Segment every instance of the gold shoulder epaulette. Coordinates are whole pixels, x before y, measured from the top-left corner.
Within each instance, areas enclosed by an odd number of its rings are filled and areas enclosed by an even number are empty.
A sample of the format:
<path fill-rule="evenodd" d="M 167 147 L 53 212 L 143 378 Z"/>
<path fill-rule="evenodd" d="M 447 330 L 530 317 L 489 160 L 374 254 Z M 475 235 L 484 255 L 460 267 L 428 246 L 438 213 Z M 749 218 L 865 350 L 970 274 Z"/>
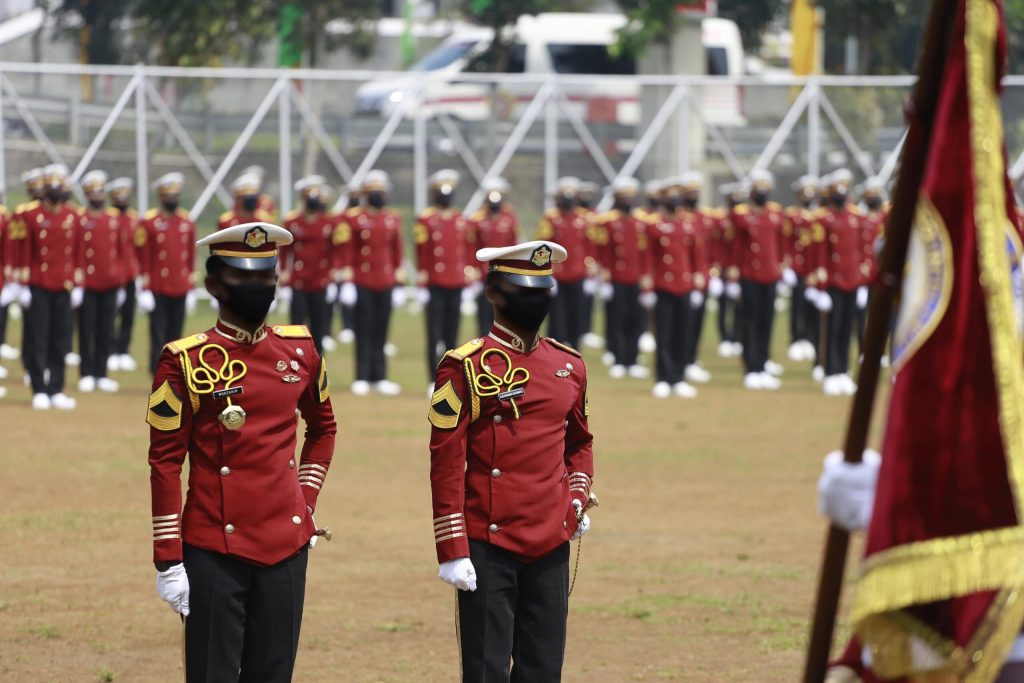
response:
<path fill-rule="evenodd" d="M 855 205 L 849 205 L 848 209 L 850 213 L 859 216 L 863 216 L 865 215 L 859 206 Z"/>
<path fill-rule="evenodd" d="M 208 335 L 204 333 L 199 333 L 170 342 L 165 345 L 164 349 L 172 353 L 177 354 L 195 347 L 201 345 L 209 339 Z"/>
<path fill-rule="evenodd" d="M 554 346 L 576 357 L 582 358 L 583 354 L 581 352 L 574 348 L 550 337 L 544 337 L 545 340 Z"/>
<path fill-rule="evenodd" d="M 746 204 L 738 204 L 731 210 L 735 213 L 741 215 L 745 215 L 749 213 L 750 209 Z"/>
<path fill-rule="evenodd" d="M 480 221 L 484 219 L 487 214 L 485 210 L 481 208 L 474 212 L 470 220 L 476 221 Z"/>
<path fill-rule="evenodd" d="M 282 338 L 311 338 L 312 336 L 307 326 L 303 325 L 278 325 L 271 328 L 275 335 Z"/>
<path fill-rule="evenodd" d="M 445 356 L 458 361 L 461 361 L 479 351 L 484 345 L 484 338 L 478 338 L 467 342 L 455 349 L 447 351 Z"/>
<path fill-rule="evenodd" d="M 218 218 L 218 222 L 222 223 L 232 219 L 234 215 L 233 210 L 229 210 L 221 213 Z"/>
<path fill-rule="evenodd" d="M 438 212 L 437 208 L 433 206 L 427 206 L 419 215 L 420 219 L 429 217 L 433 215 Z"/>
<path fill-rule="evenodd" d="M 148 209 L 144 215 L 144 219 L 149 220 L 154 218 L 159 215 L 159 210 L 156 208 Z"/>
<path fill-rule="evenodd" d="M 133 208 L 128 208 L 125 213 L 130 217 L 133 218 L 137 218 L 138 215 L 136 210 Z"/>
<path fill-rule="evenodd" d="M 767 208 L 777 211 L 781 211 L 783 209 L 782 205 L 777 202 L 771 201 L 767 203 Z"/>
<path fill-rule="evenodd" d="M 347 208 L 343 215 L 349 217 L 357 215 L 362 209 L 362 207 L 358 205 Z"/>
<path fill-rule="evenodd" d="M 182 208 L 178 208 L 176 212 L 177 217 L 186 219 L 191 220 L 190 214 L 186 209 Z"/>
<path fill-rule="evenodd" d="M 261 208 L 257 208 L 253 216 L 258 219 L 257 220 L 265 222 L 273 222 L 273 215 L 266 210 Z"/>
<path fill-rule="evenodd" d="M 107 207 L 105 211 L 106 215 L 112 217 L 119 217 L 119 211 L 113 207 Z"/>

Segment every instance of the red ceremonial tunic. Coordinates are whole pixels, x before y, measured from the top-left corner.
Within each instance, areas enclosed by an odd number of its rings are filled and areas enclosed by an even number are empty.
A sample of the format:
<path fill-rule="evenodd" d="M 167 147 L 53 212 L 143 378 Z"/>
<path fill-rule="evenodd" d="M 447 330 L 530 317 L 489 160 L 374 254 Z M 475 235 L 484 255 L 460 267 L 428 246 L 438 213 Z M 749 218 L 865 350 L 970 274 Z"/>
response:
<path fill-rule="evenodd" d="M 743 204 L 739 205 L 733 209 L 730 219 L 734 230 L 733 246 L 734 264 L 738 269 L 740 278 L 763 284 L 776 283 L 780 278 L 784 252 L 783 223 L 783 215 L 780 205 L 770 201 L 764 208 Z"/>
<path fill-rule="evenodd" d="M 616 284 L 637 285 L 650 274 L 650 258 L 646 236 L 646 223 L 632 215 L 614 209 L 597 217 L 596 224 L 601 236 L 599 253 L 602 266 L 607 272 L 609 281 Z"/>
<path fill-rule="evenodd" d="M 85 288 L 96 291 L 107 291 L 121 287 L 125 282 L 124 268 L 126 259 L 125 255 L 132 252 L 130 238 L 120 226 L 120 214 L 116 209 L 108 208 L 98 211 L 85 209 L 78 218 L 78 243 L 76 251 L 79 259 L 78 267 L 84 274 L 83 284 Z"/>
<path fill-rule="evenodd" d="M 554 209 L 548 209 L 540 220 L 537 231 L 536 239 L 552 241 L 564 247 L 567 252 L 567 258 L 565 262 L 553 264 L 553 275 L 558 283 L 577 283 L 589 276 L 587 261 L 588 257 L 592 259 L 595 248 L 590 235 L 590 225 L 585 214 L 579 210 L 564 212 Z"/>
<path fill-rule="evenodd" d="M 155 373 L 147 418 L 150 429 L 149 461 L 152 499 L 154 562 L 182 560 L 182 542 L 265 566 L 293 556 L 316 532 L 311 516 L 332 459 L 336 427 L 328 391 L 326 368 L 315 349 L 308 329 L 300 325 L 264 327 L 253 338 L 220 320 L 213 329 L 166 345 Z M 234 360 L 246 364 L 245 377 L 230 386 L 244 389 L 230 399 L 245 410 L 247 420 L 239 430 L 229 430 L 217 419 L 227 404 L 227 398 L 215 398 L 200 380 L 213 374 L 216 379 L 224 358 L 221 350 L 202 351 L 216 343 Z M 307 426 L 300 459 L 296 461 L 297 408 Z M 188 490 L 183 511 L 180 476 L 187 453 L 189 461 Z M 205 358 L 207 370 L 188 385 L 184 368 L 201 369 Z M 226 382 L 219 378 L 214 389 L 223 390 Z"/>
<path fill-rule="evenodd" d="M 23 235 L 20 246 L 16 253 L 17 266 L 22 272 L 22 281 L 36 287 L 51 291 L 69 290 L 81 283 L 81 273 L 76 273 L 78 239 L 77 235 L 79 210 L 64 203 L 54 209 L 41 202 L 29 202 L 17 216 L 18 232 Z"/>
<path fill-rule="evenodd" d="M 705 210 L 692 211 L 681 207 L 677 212 L 677 217 L 681 220 L 687 240 L 687 249 L 689 254 L 693 281 L 693 289 L 702 291 L 706 289 L 708 280 L 711 274 L 710 244 L 714 220 Z"/>
<path fill-rule="evenodd" d="M 454 288 L 463 288 L 476 274 L 475 258 L 469 252 L 469 223 L 458 210 L 429 207 L 418 216 L 413 232 L 416 247 L 420 285 Z"/>
<path fill-rule="evenodd" d="M 783 230 L 785 253 L 789 266 L 798 277 L 805 277 L 811 273 L 812 269 L 809 257 L 809 250 L 812 244 L 821 239 L 814 236 L 815 212 L 811 209 L 801 206 L 791 206 L 785 210 L 785 218 Z"/>
<path fill-rule="evenodd" d="M 133 209 L 128 209 L 123 212 L 118 212 L 116 221 L 122 234 L 122 238 L 129 247 L 121 253 L 121 271 L 123 278 L 122 284 L 126 284 L 139 276 L 140 272 L 139 260 L 140 256 L 140 244 L 145 245 L 145 232 L 139 233 L 139 226 L 137 212 Z"/>
<path fill-rule="evenodd" d="M 820 247 L 817 265 L 818 283 L 819 287 L 833 287 L 847 292 L 855 290 L 865 283 L 869 268 L 864 259 L 864 230 L 862 226 L 863 216 L 855 206 L 848 204 L 843 209 L 827 208 L 818 213 L 818 222 L 822 227 L 823 240 Z"/>
<path fill-rule="evenodd" d="M 536 560 L 568 540 L 578 527 L 572 502 L 575 498 L 586 504 L 593 475 L 592 435 L 589 431 L 586 367 L 578 352 L 542 337 L 527 351 L 519 337 L 496 325 L 487 337 L 472 341 L 445 355 L 438 367 L 429 416 L 432 427 L 430 445 L 434 532 L 438 562 L 469 556 L 468 538 L 494 544 L 527 561 Z M 508 360 L 517 371 L 512 383 L 528 374 L 523 395 L 510 401 L 476 391 L 473 386 L 494 386 L 492 375 L 505 378 Z M 478 382 L 471 382 L 467 364 Z"/>
<path fill-rule="evenodd" d="M 687 234 L 687 228 L 681 215 L 650 214 L 647 224 L 647 240 L 650 250 L 651 271 L 655 290 L 678 296 L 694 290 L 691 246 L 693 241 L 692 236 Z M 693 221 L 686 221 L 691 229 Z"/>
<path fill-rule="evenodd" d="M 317 292 L 326 289 L 332 279 L 333 252 L 332 237 L 336 227 L 336 218 L 324 212 L 311 214 L 301 211 L 294 211 L 286 216 L 283 227 L 293 234 L 294 242 L 290 245 L 279 247 L 279 261 L 283 284 L 302 292 Z"/>
<path fill-rule="evenodd" d="M 173 215 L 156 208 L 147 211 L 140 226 L 144 233 L 137 233 L 137 243 L 142 242 L 142 258 L 140 262 L 145 287 L 155 294 L 171 297 L 185 296 L 194 285 L 194 274 L 196 228 L 187 211 L 179 208 Z"/>
<path fill-rule="evenodd" d="M 404 279 L 402 275 L 403 247 L 401 216 L 396 212 L 386 209 L 380 210 L 370 207 L 352 208 L 345 214 L 341 228 L 335 232 L 336 249 L 341 252 L 339 259 L 346 269 L 351 269 L 351 280 L 358 286 L 378 291 L 392 288 Z"/>

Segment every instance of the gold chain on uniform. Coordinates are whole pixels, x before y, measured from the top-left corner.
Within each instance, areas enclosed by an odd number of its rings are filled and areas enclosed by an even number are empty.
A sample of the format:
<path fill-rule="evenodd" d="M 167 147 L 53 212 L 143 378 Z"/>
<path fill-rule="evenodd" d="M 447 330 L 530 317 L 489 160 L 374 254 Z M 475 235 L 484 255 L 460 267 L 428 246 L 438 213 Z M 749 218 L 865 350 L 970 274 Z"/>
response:
<path fill-rule="evenodd" d="M 473 392 L 480 397 L 489 397 L 512 391 L 526 384 L 530 378 L 530 372 L 525 368 L 514 368 L 509 355 L 499 348 L 491 348 L 484 351 L 480 357 L 480 364 L 483 371 L 478 373 L 476 368 L 469 357 L 465 360 L 467 373 L 470 378 Z M 489 355 L 496 355 L 504 361 L 507 369 L 503 376 L 498 375 L 492 371 L 486 361 Z M 519 419 L 520 413 L 514 397 L 509 399 L 513 410 L 514 418 Z"/>

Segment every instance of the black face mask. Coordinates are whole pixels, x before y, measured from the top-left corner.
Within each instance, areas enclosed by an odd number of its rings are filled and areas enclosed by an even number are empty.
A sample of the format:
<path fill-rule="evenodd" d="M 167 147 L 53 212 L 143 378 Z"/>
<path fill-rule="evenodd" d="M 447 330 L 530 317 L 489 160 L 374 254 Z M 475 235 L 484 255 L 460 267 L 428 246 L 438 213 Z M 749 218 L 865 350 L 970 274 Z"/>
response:
<path fill-rule="evenodd" d="M 845 193 L 834 192 L 831 196 L 831 203 L 836 207 L 842 207 L 846 204 L 847 200 L 847 194 Z"/>
<path fill-rule="evenodd" d="M 100 199 L 101 200 L 89 200 L 89 204 L 92 209 L 97 210 L 102 209 L 104 205 L 104 200 Z"/>
<path fill-rule="evenodd" d="M 451 206 L 453 199 L 453 195 L 449 193 L 450 194 L 444 194 L 438 193 L 434 198 L 434 204 L 442 208 L 448 208 Z"/>
<path fill-rule="evenodd" d="M 669 212 L 675 212 L 679 208 L 680 204 L 678 198 L 674 197 L 667 197 L 662 200 L 662 205 L 665 210 Z"/>
<path fill-rule="evenodd" d="M 317 212 L 322 209 L 322 205 L 319 199 L 314 197 L 307 197 L 305 200 L 305 207 L 308 212 Z"/>
<path fill-rule="evenodd" d="M 698 202 L 697 198 L 686 198 L 682 200 L 682 205 L 687 209 L 692 211 L 696 209 Z"/>
<path fill-rule="evenodd" d="M 575 206 L 575 201 L 571 198 L 564 197 L 560 197 L 556 199 L 556 206 L 559 210 L 564 212 L 571 211 Z"/>
<path fill-rule="evenodd" d="M 263 323 L 266 319 L 275 296 L 276 286 L 271 285 L 251 283 L 243 284 L 230 284 L 220 281 L 227 293 L 227 300 L 220 300 L 220 304 L 227 308 L 248 325 L 257 325 Z"/>
<path fill-rule="evenodd" d="M 881 198 L 876 197 L 873 197 L 865 199 L 865 204 L 869 210 L 877 210 L 881 208 L 882 204 Z"/>
<path fill-rule="evenodd" d="M 382 209 L 386 203 L 384 192 L 371 192 L 367 194 L 366 200 L 369 206 L 376 209 Z"/>
<path fill-rule="evenodd" d="M 591 209 L 594 203 L 593 197 L 589 197 L 585 198 L 581 198 L 578 203 L 579 207 L 586 209 Z"/>
<path fill-rule="evenodd" d="M 500 212 L 502 208 L 502 202 L 488 202 L 489 212 L 491 214 L 496 214 Z"/>
<path fill-rule="evenodd" d="M 751 198 L 754 204 L 758 206 L 763 206 L 767 204 L 769 197 L 769 193 L 766 191 L 756 191 L 751 194 Z"/>
<path fill-rule="evenodd" d="M 45 196 L 47 200 L 53 203 L 59 203 L 64 201 L 65 195 L 63 188 L 57 187 L 48 187 L 45 192 Z"/>
<path fill-rule="evenodd" d="M 163 201 L 162 205 L 166 212 L 171 213 L 175 213 L 178 207 L 178 203 L 176 199 L 172 201 Z"/>
<path fill-rule="evenodd" d="M 525 288 L 512 293 L 504 290 L 500 290 L 505 299 L 505 305 L 499 308 L 500 312 L 513 326 L 529 332 L 535 332 L 539 330 L 549 311 L 552 301 L 551 292 L 547 289 Z"/>
<path fill-rule="evenodd" d="M 625 213 L 629 213 L 632 209 L 632 201 L 628 199 L 615 198 L 613 208 L 621 212 Z"/>
<path fill-rule="evenodd" d="M 113 203 L 113 207 L 119 211 L 119 212 L 124 213 L 128 210 L 128 203 Z"/>
<path fill-rule="evenodd" d="M 254 212 L 258 206 L 258 196 L 247 196 L 242 199 L 241 205 L 242 209 L 248 212 Z"/>

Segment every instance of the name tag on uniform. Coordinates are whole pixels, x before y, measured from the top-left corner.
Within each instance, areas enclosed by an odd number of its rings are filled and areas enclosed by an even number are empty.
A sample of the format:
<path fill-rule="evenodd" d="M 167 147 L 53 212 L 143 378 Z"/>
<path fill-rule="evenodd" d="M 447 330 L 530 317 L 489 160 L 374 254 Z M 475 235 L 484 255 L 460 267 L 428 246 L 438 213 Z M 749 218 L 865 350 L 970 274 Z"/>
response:
<path fill-rule="evenodd" d="M 502 392 L 497 395 L 497 398 L 502 401 L 517 398 L 525 394 L 525 388 L 520 387 L 509 391 Z"/>
<path fill-rule="evenodd" d="M 211 396 L 215 399 L 219 399 L 241 394 L 243 393 L 243 386 L 238 386 L 212 392 Z"/>

